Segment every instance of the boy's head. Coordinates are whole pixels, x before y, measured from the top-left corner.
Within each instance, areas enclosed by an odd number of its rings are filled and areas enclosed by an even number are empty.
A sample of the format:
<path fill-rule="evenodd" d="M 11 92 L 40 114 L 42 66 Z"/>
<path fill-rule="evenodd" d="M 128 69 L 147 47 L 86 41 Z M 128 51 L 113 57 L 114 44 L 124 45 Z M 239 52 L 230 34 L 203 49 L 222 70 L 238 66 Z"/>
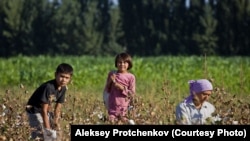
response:
<path fill-rule="evenodd" d="M 60 64 L 59 64 L 56 70 L 55 74 L 55 78 L 58 85 L 59 86 L 66 86 L 70 81 L 73 74 L 73 70 L 72 66 L 66 63 L 62 63 Z"/>
<path fill-rule="evenodd" d="M 72 66 L 66 63 L 62 63 L 60 64 L 59 64 L 56 70 L 56 73 L 66 73 L 71 75 L 72 77 L 73 73 L 73 69 Z"/>

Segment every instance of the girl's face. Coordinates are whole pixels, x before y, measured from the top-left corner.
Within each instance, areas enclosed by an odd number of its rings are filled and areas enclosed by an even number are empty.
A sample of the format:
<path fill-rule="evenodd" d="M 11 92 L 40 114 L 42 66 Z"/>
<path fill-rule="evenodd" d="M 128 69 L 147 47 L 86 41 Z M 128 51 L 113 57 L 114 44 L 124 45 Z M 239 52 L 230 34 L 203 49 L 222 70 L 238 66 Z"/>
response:
<path fill-rule="evenodd" d="M 120 58 L 117 62 L 117 66 L 118 72 L 125 73 L 123 72 L 127 72 L 129 65 L 129 63 L 121 59 Z"/>
<path fill-rule="evenodd" d="M 69 83 L 71 79 L 71 75 L 67 73 L 56 73 L 55 75 L 56 81 L 58 85 L 58 87 L 65 86 Z"/>

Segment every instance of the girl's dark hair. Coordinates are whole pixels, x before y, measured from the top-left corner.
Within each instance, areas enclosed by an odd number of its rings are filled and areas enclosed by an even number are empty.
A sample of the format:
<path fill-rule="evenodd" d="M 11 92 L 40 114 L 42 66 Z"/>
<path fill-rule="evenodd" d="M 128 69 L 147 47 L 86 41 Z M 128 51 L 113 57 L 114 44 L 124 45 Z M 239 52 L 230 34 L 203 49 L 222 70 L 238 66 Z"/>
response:
<path fill-rule="evenodd" d="M 70 65 L 66 63 L 62 63 L 60 64 L 59 64 L 56 70 L 56 73 L 66 73 L 71 75 L 72 77 L 73 73 L 73 67 Z"/>
<path fill-rule="evenodd" d="M 132 65 L 132 60 L 131 56 L 127 53 L 123 52 L 123 53 L 118 54 L 115 59 L 115 67 L 117 67 L 117 63 L 120 59 L 123 60 L 129 64 L 128 69 L 128 70 L 132 68 L 133 64 Z"/>

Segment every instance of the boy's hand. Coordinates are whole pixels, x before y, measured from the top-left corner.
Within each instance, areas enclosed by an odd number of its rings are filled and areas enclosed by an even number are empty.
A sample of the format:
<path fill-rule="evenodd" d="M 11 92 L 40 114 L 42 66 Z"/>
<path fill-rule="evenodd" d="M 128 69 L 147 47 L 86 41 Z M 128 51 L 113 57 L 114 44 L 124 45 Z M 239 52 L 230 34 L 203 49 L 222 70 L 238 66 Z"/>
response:
<path fill-rule="evenodd" d="M 55 130 L 60 131 L 61 130 L 59 122 L 59 118 L 55 118 L 54 120 L 54 124 Z"/>
<path fill-rule="evenodd" d="M 61 129 L 60 124 L 59 123 L 55 123 L 55 129 L 56 131 L 60 131 Z"/>
<path fill-rule="evenodd" d="M 45 136 L 48 137 L 53 138 L 51 139 L 56 139 L 57 136 L 56 131 L 51 129 L 45 128 L 44 131 Z"/>

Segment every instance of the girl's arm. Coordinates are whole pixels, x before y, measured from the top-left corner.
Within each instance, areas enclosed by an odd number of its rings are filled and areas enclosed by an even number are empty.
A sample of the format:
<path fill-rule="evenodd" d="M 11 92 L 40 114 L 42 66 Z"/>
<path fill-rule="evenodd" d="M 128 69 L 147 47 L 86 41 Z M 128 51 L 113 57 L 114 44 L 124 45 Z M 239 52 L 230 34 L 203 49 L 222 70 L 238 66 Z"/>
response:
<path fill-rule="evenodd" d="M 133 77 L 130 77 L 129 85 L 127 86 L 122 86 L 121 90 L 122 88 L 122 93 L 128 97 L 129 97 L 129 98 L 134 96 L 135 95 L 136 85 L 136 81 L 134 75 L 131 76 Z"/>
<path fill-rule="evenodd" d="M 114 80 L 112 80 L 111 75 L 112 77 L 112 73 L 110 71 L 106 80 L 105 90 L 108 92 L 110 92 L 112 84 Z"/>

